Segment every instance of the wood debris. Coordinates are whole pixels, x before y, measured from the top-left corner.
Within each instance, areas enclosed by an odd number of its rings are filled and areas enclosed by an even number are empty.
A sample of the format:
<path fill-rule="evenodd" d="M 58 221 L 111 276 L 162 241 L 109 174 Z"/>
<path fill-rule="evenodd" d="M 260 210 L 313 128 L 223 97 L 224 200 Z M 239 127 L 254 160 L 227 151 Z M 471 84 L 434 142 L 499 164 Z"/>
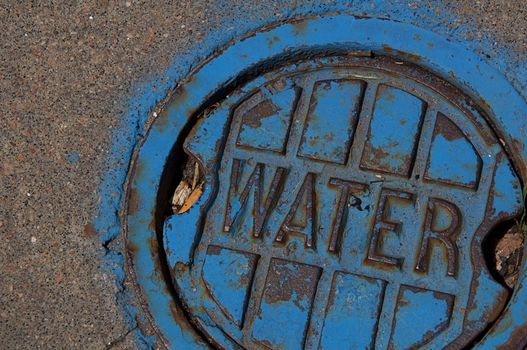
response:
<path fill-rule="evenodd" d="M 204 182 L 199 165 L 194 159 L 189 159 L 183 171 L 183 178 L 177 186 L 171 201 L 171 205 L 174 213 L 181 214 L 187 212 L 200 197 L 202 195 Z"/>
<path fill-rule="evenodd" d="M 503 278 L 508 287 L 512 288 L 515 284 L 518 278 L 519 270 L 521 265 L 524 245 L 524 238 L 522 233 L 516 225 L 507 231 L 507 232 L 499 242 L 496 247 L 495 254 L 496 270 Z"/>

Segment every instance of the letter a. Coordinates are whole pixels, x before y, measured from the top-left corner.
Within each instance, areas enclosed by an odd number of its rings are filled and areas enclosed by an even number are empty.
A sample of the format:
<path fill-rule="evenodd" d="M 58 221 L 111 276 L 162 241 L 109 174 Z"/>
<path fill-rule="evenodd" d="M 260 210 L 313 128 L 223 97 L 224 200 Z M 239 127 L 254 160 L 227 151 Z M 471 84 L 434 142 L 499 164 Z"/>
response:
<path fill-rule="evenodd" d="M 305 245 L 310 248 L 314 247 L 315 239 L 314 241 L 316 226 L 315 220 L 316 214 L 315 195 L 315 174 L 312 173 L 308 173 L 305 178 L 303 183 L 275 239 L 278 242 L 284 242 L 289 234 L 294 234 L 306 237 L 305 238 Z M 303 223 L 298 223 L 296 219 L 295 221 L 297 212 L 302 203 L 303 205 L 301 216 Z M 305 199 L 304 203 L 301 202 Z"/>

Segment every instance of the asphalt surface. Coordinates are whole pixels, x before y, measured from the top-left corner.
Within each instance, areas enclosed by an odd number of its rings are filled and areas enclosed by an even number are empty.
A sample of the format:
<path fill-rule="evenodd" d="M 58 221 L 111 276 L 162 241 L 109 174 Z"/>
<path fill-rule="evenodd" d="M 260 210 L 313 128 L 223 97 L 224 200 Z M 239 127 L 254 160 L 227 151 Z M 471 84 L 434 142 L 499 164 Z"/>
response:
<path fill-rule="evenodd" d="M 107 159 L 112 135 L 117 131 L 135 85 L 150 76 L 165 71 L 174 57 L 189 53 L 213 30 L 231 31 L 229 17 L 242 13 L 250 21 L 265 18 L 281 20 L 296 3 L 266 1 L 255 4 L 240 1 L 210 2 L 203 1 L 153 2 L 98 0 L 50 5 L 44 2 L 1 1 L 0 9 L 0 199 L 0 349 L 136 349 L 135 337 L 116 299 L 117 285 L 103 258 L 105 250 L 91 222 L 100 197 L 97 191 L 102 178 L 107 171 Z M 477 42 L 483 38 L 493 37 L 497 47 L 508 48 L 507 63 L 512 68 L 527 57 L 527 11 L 521 1 L 467 1 L 400 1 L 396 6 L 444 8 L 457 15 L 457 22 L 442 24 L 454 31 L 459 26 L 471 26 L 466 39 Z M 142 331 L 149 335 L 151 331 L 146 325 Z M 491 56 L 496 53 L 490 51 L 483 54 Z"/>

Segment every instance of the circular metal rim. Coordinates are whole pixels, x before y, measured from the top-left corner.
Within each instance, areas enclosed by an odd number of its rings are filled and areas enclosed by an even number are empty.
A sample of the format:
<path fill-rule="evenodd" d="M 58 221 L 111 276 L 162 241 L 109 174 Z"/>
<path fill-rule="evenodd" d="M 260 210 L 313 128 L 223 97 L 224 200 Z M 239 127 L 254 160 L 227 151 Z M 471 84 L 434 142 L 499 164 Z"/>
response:
<path fill-rule="evenodd" d="M 276 66 L 267 69 L 256 77 L 249 77 L 249 81 L 239 79 L 239 84 L 231 89 L 225 89 L 224 93 L 211 104 L 207 103 L 194 117 L 189 123 L 190 135 L 184 130 L 182 134 L 187 142 L 196 129 L 206 130 L 199 126 L 205 114 L 210 118 L 217 113 L 223 114 L 235 110 L 264 86 L 282 78 L 303 77 L 326 69 L 337 70 L 352 69 L 348 78 L 363 79 L 370 74 L 379 74 L 396 75 L 404 79 L 409 79 L 414 85 L 409 86 L 399 85 L 399 81 L 389 81 L 388 85 L 402 89 L 424 100 L 438 98 L 442 98 L 455 109 L 459 111 L 479 127 L 486 142 L 498 143 L 497 137 L 477 108 L 460 90 L 443 80 L 418 66 L 399 61 L 386 56 L 372 55 L 368 52 L 357 52 L 352 55 L 344 55 L 334 52 L 328 55 L 319 56 L 313 52 L 307 57 L 298 57 L 292 61 L 278 62 Z M 185 296 L 184 287 L 174 282 L 174 291 L 188 318 L 198 331 L 210 340 L 212 344 L 219 348 L 225 349 L 238 348 L 239 343 L 226 332 L 211 321 L 205 321 L 193 314 L 192 308 Z M 208 171 L 202 168 L 207 185 L 202 195 L 184 215 L 189 216 L 197 222 L 202 221 L 201 217 L 207 215 L 216 196 L 218 178 L 207 175 Z M 158 238 L 163 241 L 163 249 L 167 259 L 161 258 L 162 264 L 166 265 L 172 279 L 177 278 L 177 263 L 182 261 L 174 257 L 184 258 L 176 251 L 180 245 L 177 238 L 171 239 L 173 231 L 169 230 L 169 237 L 163 231 L 166 227 L 166 222 L 164 228 L 158 228 Z M 189 152 L 187 148 L 181 144 L 166 163 L 166 168 L 177 168 L 181 153 L 192 154 L 204 168 L 214 168 L 209 162 L 215 162 L 210 159 L 200 159 L 201 153 Z M 452 342 L 461 348 L 461 344 L 473 343 L 473 337 L 477 338 L 482 334 L 482 330 L 472 330 L 459 336 Z M 169 201 L 166 197 L 159 202 L 157 210 L 162 216 Z M 171 174 L 164 174 L 162 183 L 171 178 Z M 175 231 L 184 235 L 189 231 L 182 228 Z M 509 221 L 512 217 L 502 217 L 498 222 Z M 168 225 L 173 227 L 176 223 L 167 218 Z M 338 79 L 345 79 L 345 73 L 337 74 Z M 189 223 L 192 233 L 198 228 Z M 486 226 L 492 231 L 496 228 L 494 224 Z M 161 186 L 160 197 L 167 187 Z M 504 310 L 506 303 L 499 311 L 498 316 Z M 213 134 L 210 130 L 208 134 L 215 138 Z M 223 143 L 227 139 L 222 137 Z M 173 193 L 173 187 L 169 193 Z M 465 343 L 460 339 L 466 339 Z"/>
<path fill-rule="evenodd" d="M 202 105 L 212 97 L 215 93 L 256 67 L 268 65 L 286 57 L 293 57 L 300 52 L 327 50 L 367 51 L 416 64 L 439 76 L 462 90 L 483 109 L 488 121 L 503 141 L 524 183 L 527 176 L 527 119 L 525 115 L 527 103 L 504 76 L 471 51 L 436 34 L 408 24 L 381 19 L 337 15 L 333 16 L 303 19 L 262 30 L 232 44 L 197 68 L 182 85 L 175 90 L 168 107 L 156 118 L 143 142 L 134 154 L 126 196 L 127 200 L 123 224 L 129 254 L 128 259 L 131 273 L 140 289 L 144 308 L 164 344 L 169 348 L 183 348 L 188 349 L 207 348 L 201 337 L 188 323 L 182 310 L 176 306 L 158 266 L 155 220 L 154 215 L 157 203 L 157 193 L 164 168 L 176 138 Z M 474 348 L 481 349 L 495 348 L 501 345 L 514 346 L 524 345 L 522 335 L 527 327 L 527 310 L 522 304 L 527 298 L 526 267 L 523 263 L 519 278 L 510 301 L 501 317 Z"/>

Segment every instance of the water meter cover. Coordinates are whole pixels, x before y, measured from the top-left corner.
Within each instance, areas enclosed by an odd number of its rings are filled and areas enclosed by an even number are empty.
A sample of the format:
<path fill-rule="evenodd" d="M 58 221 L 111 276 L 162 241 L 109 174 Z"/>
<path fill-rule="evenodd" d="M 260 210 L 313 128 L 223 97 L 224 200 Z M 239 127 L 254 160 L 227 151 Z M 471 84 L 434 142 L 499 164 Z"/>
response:
<path fill-rule="evenodd" d="M 164 248 L 175 290 L 190 319 L 212 343 L 225 348 L 266 349 L 374 349 L 459 348 L 471 342 L 494 321 L 505 306 L 509 292 L 491 276 L 483 254 L 482 243 L 497 223 L 517 215 L 522 209 L 521 185 L 501 144 L 478 109 L 463 93 L 444 81 L 415 66 L 382 57 L 329 57 L 303 59 L 270 70 L 237 87 L 223 99 L 205 110 L 184 141 L 185 152 L 198 161 L 205 178 L 204 194 L 187 213 L 168 216 L 163 226 Z"/>

